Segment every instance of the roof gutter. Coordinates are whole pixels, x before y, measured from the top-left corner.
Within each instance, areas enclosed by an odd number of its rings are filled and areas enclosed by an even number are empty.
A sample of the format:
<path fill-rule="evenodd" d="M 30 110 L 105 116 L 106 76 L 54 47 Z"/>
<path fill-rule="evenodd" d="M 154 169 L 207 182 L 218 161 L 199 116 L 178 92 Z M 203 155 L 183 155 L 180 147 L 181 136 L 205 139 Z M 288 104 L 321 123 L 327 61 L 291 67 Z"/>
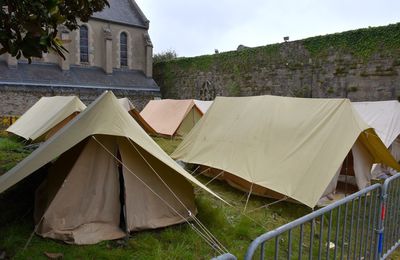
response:
<path fill-rule="evenodd" d="M 106 86 L 84 85 L 79 85 L 63 84 L 41 83 L 16 82 L 10 81 L 0 81 L 0 85 L 24 86 L 53 87 L 60 88 L 64 87 L 71 88 L 95 89 L 99 89 L 120 90 L 139 91 L 160 92 L 160 89 L 158 88 L 132 87 L 118 87 Z"/>

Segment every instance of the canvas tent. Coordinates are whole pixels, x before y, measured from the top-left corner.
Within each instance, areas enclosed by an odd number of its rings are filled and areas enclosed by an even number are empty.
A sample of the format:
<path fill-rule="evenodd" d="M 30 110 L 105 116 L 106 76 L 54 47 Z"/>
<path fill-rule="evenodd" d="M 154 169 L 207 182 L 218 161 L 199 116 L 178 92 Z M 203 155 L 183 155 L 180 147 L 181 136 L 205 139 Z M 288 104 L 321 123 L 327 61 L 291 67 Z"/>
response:
<path fill-rule="evenodd" d="M 185 221 L 189 216 L 189 212 L 196 213 L 193 190 L 190 181 L 216 196 L 211 190 L 204 186 L 172 160 L 143 130 L 122 107 L 111 92 L 106 92 L 95 101 L 84 111 L 12 169 L 0 177 L 0 194 L 23 179 L 51 162 L 46 179 L 37 190 L 35 206 L 36 233 L 42 236 L 63 240 L 68 243 L 87 244 L 123 237 L 125 229 L 131 231 L 162 227 Z M 124 221 L 120 221 L 123 214 Z"/>
<path fill-rule="evenodd" d="M 22 137 L 25 139 L 33 141 L 42 141 L 47 139 L 66 124 L 80 112 L 84 110 L 86 107 L 78 97 L 74 96 L 55 96 L 51 97 L 43 97 L 38 101 L 29 109 L 13 124 L 5 131 L 7 131 Z"/>
<path fill-rule="evenodd" d="M 196 105 L 203 114 L 205 114 L 208 110 L 212 104 L 214 102 L 212 101 L 208 101 L 198 100 L 194 100 L 194 101 Z"/>
<path fill-rule="evenodd" d="M 355 109 L 360 115 L 365 122 L 375 129 L 376 132 L 381 139 L 385 145 L 390 151 L 394 158 L 398 161 L 400 160 L 400 137 L 399 139 L 400 131 L 400 103 L 396 100 L 392 100 L 388 101 L 360 102 L 354 102 L 352 103 Z M 376 177 L 385 171 L 391 171 L 388 169 L 382 169 L 386 167 L 381 167 L 381 165 L 376 165 L 373 169 L 373 176 Z"/>
<path fill-rule="evenodd" d="M 156 133 L 154 129 L 143 119 L 139 112 L 131 102 L 127 97 L 118 99 L 118 102 L 123 106 L 125 110 L 129 112 L 129 113 L 136 121 L 147 133 L 151 135 L 155 135 Z"/>
<path fill-rule="evenodd" d="M 202 113 L 192 100 L 182 100 L 165 99 L 161 100 L 151 100 L 145 107 L 140 114 L 145 120 L 158 134 L 168 136 L 185 136 L 202 117 Z"/>
<path fill-rule="evenodd" d="M 343 161 L 351 148 L 354 152 L 354 168 L 359 188 L 367 186 L 370 178 L 368 168 L 374 162 L 384 163 L 396 169 L 400 168 L 373 129 L 368 126 L 353 109 L 349 100 L 345 99 L 310 99 L 269 96 L 257 96 L 253 97 L 217 97 L 210 109 L 177 148 L 172 157 L 186 162 L 205 166 L 220 170 L 219 177 L 236 187 L 251 193 L 267 197 L 286 196 L 313 208 L 321 197 L 335 190 L 338 173 Z"/>

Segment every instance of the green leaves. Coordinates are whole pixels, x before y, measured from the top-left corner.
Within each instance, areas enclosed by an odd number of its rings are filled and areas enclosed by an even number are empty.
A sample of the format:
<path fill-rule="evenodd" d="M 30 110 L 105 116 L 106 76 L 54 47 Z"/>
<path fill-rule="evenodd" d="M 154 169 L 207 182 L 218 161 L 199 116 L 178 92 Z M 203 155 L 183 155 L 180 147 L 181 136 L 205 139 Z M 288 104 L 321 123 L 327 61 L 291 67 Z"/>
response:
<path fill-rule="evenodd" d="M 107 0 L 6 0 L 0 0 L 0 46 L 0 54 L 7 52 L 19 59 L 22 55 L 30 61 L 32 57 L 36 57 L 41 58 L 43 53 L 48 53 L 50 49 L 58 53 L 61 57 L 65 58 L 64 54 L 68 51 L 62 46 L 62 42 L 57 36 L 59 25 L 64 24 L 70 31 L 78 28 L 77 19 L 86 22 L 94 12 L 101 11 L 105 6 L 109 6 Z"/>
<path fill-rule="evenodd" d="M 327 55 L 330 48 L 332 48 L 346 52 L 352 53 L 356 57 L 364 59 L 368 59 L 372 54 L 379 52 L 386 52 L 399 51 L 400 47 L 400 23 L 395 24 L 391 24 L 387 26 L 376 27 L 372 27 L 333 34 L 308 38 L 302 41 L 304 45 L 313 57 L 318 57 Z"/>

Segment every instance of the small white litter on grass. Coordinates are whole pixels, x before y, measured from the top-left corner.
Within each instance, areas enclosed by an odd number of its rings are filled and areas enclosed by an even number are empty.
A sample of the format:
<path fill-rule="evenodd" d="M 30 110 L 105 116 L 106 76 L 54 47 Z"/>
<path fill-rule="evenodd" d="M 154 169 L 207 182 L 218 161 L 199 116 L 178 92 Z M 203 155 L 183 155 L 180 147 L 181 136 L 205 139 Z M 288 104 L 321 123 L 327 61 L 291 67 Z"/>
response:
<path fill-rule="evenodd" d="M 336 247 L 335 243 L 331 242 L 329 242 L 329 249 L 334 249 Z M 327 245 L 327 244 L 326 243 L 326 245 Z"/>

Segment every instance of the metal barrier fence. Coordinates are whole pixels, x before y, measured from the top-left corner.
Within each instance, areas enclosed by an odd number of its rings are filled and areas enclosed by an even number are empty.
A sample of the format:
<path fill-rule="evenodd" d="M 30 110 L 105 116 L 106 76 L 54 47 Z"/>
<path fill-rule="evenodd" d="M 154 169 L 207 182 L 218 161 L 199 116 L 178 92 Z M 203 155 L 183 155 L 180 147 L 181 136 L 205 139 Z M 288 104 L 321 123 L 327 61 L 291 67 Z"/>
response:
<path fill-rule="evenodd" d="M 386 259 L 400 244 L 400 173 L 385 180 L 384 184 L 375 184 L 300 218 L 256 238 L 250 245 L 245 256 L 245 260 L 256 259 L 363 259 Z"/>
<path fill-rule="evenodd" d="M 382 206 L 382 220 L 379 224 L 379 229 L 382 235 L 382 241 L 380 247 L 380 252 L 382 252 L 380 256 L 381 260 L 387 258 L 400 244 L 400 178 L 400 174 L 396 174 L 396 175 L 386 179 L 382 187 L 382 198 L 381 202 Z"/>

